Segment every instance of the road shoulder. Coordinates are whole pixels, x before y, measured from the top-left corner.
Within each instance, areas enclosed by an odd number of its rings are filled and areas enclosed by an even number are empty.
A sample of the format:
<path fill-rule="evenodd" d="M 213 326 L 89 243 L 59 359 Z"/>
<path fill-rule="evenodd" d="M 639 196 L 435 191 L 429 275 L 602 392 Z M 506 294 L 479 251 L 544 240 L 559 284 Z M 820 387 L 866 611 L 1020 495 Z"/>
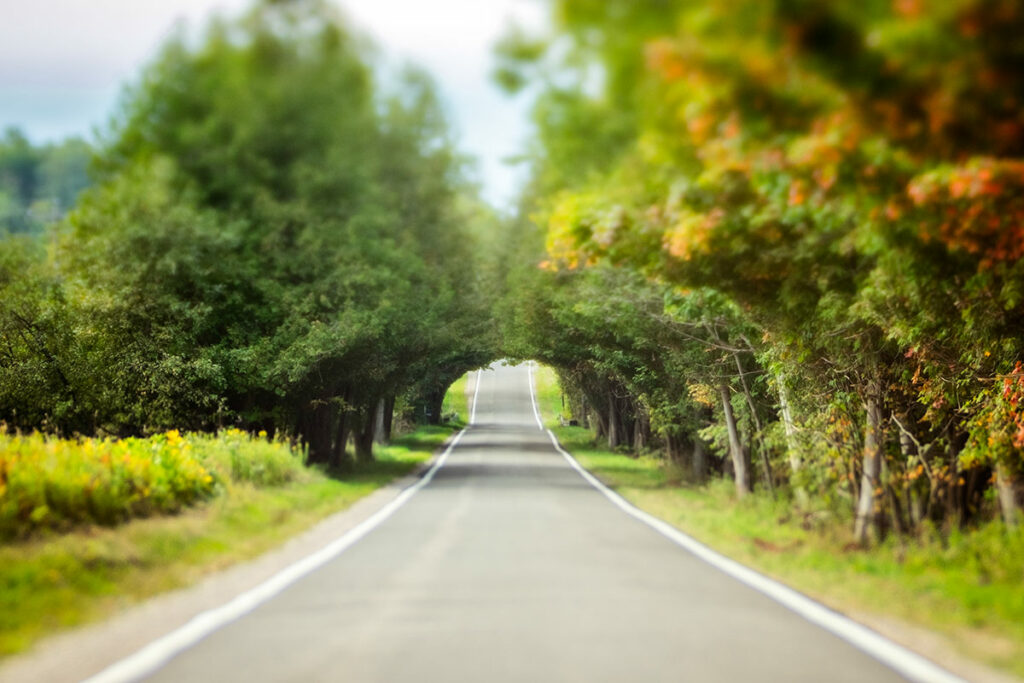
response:
<path fill-rule="evenodd" d="M 226 603 L 235 597 L 261 584 L 286 568 L 320 549 L 353 529 L 398 497 L 402 491 L 412 485 L 432 466 L 451 438 L 428 461 L 418 466 L 413 472 L 382 487 L 355 502 L 349 507 L 328 517 L 274 549 L 250 561 L 244 562 L 208 576 L 191 586 L 164 594 L 128 608 L 106 620 L 48 637 L 27 652 L 13 656 L 0 663 L 0 681 L 32 681 L 36 683 L 81 680 L 132 654 L 154 640 L 184 625 L 197 615 Z"/>

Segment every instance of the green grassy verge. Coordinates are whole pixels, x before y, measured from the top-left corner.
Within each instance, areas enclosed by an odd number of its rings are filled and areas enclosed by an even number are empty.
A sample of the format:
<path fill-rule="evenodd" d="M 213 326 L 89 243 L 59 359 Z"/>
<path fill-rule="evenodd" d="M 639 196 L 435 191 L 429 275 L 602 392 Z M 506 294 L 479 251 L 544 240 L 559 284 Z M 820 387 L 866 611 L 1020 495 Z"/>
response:
<path fill-rule="evenodd" d="M 538 400 L 546 423 L 581 464 L 633 504 L 672 524 L 721 553 L 781 581 L 844 613 L 891 618 L 938 633 L 961 655 L 1024 677 L 1024 530 L 1009 532 L 999 523 L 966 533 L 911 542 L 895 540 L 867 551 L 856 548 L 847 525 L 794 514 L 792 504 L 757 495 L 738 502 L 731 482 L 717 481 L 701 487 L 689 486 L 664 460 L 648 457 L 633 458 L 610 452 L 595 443 L 590 431 L 576 427 L 558 427 L 557 415 L 562 406 L 556 377 L 550 369 L 542 368 L 536 373 Z"/>
<path fill-rule="evenodd" d="M 442 414 L 446 419 L 455 416 L 449 422 L 460 425 L 468 424 L 469 418 L 469 405 L 471 398 L 469 391 L 474 386 L 471 381 L 475 381 L 475 371 L 465 374 L 454 382 L 447 391 L 442 404 Z"/>
<path fill-rule="evenodd" d="M 536 365 L 533 372 L 535 395 L 540 413 L 545 426 L 553 428 L 560 425 L 559 416 L 567 412 L 563 407 L 562 394 L 557 375 L 552 368 L 542 365 Z"/>
<path fill-rule="evenodd" d="M 377 460 L 339 481 L 314 470 L 304 470 L 301 477 L 279 486 L 261 488 L 251 482 L 233 483 L 226 493 L 176 515 L 133 520 L 117 527 L 85 527 L 66 534 L 44 536 L 0 546 L 0 656 L 21 652 L 41 637 L 58 630 L 102 618 L 126 606 L 156 594 L 190 584 L 202 576 L 264 552 L 329 515 L 344 508 L 424 462 L 451 433 L 451 427 L 424 427 L 377 450 Z"/>

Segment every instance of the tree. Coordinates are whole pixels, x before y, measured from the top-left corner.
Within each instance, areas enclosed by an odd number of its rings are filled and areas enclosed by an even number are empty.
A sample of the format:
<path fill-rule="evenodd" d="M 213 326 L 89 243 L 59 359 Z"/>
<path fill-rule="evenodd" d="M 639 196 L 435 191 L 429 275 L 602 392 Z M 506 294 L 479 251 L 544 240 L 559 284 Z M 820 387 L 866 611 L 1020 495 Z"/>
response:
<path fill-rule="evenodd" d="M 199 42 L 182 35 L 171 40 L 127 96 L 97 158 L 97 186 L 86 193 L 62 230 L 56 265 L 74 322 L 70 338 L 88 354 L 82 370 L 99 389 L 88 411 L 78 396 L 70 400 L 93 421 L 79 430 L 127 434 L 174 428 L 210 430 L 231 424 L 290 435 L 308 448 L 309 461 L 340 469 L 352 465 L 346 448 L 352 440 L 357 461 L 372 459 L 373 437 L 401 396 L 444 390 L 452 379 L 495 356 L 486 292 L 474 258 L 472 189 L 463 179 L 463 161 L 454 153 L 433 87 L 424 74 L 408 71 L 389 92 L 377 86 L 363 41 L 352 34 L 327 2 L 261 2 L 239 21 L 215 21 Z"/>
<path fill-rule="evenodd" d="M 71 208 L 80 192 L 90 184 L 87 171 L 92 155 L 92 148 L 81 139 L 71 138 L 60 143 L 35 147 L 17 128 L 8 128 L 0 142 L 0 229 L 5 233 L 20 233 L 41 234 L 46 226 L 59 220 Z"/>
<path fill-rule="evenodd" d="M 922 3 L 757 2 L 713 3 L 698 1 L 618 3 L 565 0 L 556 4 L 559 38 L 538 44 L 528 36 L 511 37 L 501 49 L 502 68 L 539 82 L 536 214 L 546 230 L 550 263 L 571 272 L 606 266 L 634 271 L 672 291 L 715 291 L 735 313 L 724 321 L 720 337 L 748 354 L 737 360 L 738 379 L 769 369 L 777 396 L 765 406 L 744 400 L 757 434 L 770 434 L 773 420 L 781 420 L 793 479 L 834 489 L 854 500 L 856 540 L 921 523 L 918 473 L 930 473 L 925 510 L 962 523 L 983 505 L 984 472 L 965 473 L 994 465 L 1005 519 L 1013 518 L 1020 503 L 1014 388 L 1019 336 L 1017 283 L 1021 122 L 1005 92 L 1020 92 L 1020 73 L 1009 66 L 1021 49 L 1010 33 L 1024 18 L 1012 4 L 979 0 L 924 8 Z M 573 133 L 581 111 L 605 107 L 622 126 L 615 136 L 598 135 L 592 126 Z M 706 310 L 686 309 L 682 324 L 696 330 Z M 718 386 L 723 420 L 730 424 L 730 389 Z M 1005 449 L 985 449 L 986 434 L 1001 440 Z M 739 430 L 727 429 L 736 453 Z M 647 330 L 636 344 L 659 338 Z M 644 363 L 646 372 L 660 373 L 657 363 Z M 835 454 L 822 458 L 817 443 Z M 734 387 L 753 399 L 750 386 Z"/>

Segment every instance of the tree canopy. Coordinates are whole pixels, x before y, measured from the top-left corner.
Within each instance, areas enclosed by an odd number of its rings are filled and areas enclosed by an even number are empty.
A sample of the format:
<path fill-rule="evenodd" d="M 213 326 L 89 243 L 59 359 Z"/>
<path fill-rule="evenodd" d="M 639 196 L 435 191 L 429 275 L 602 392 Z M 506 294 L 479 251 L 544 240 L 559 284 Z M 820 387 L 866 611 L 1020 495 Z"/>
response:
<path fill-rule="evenodd" d="M 684 334 L 684 344 L 655 343 L 653 358 L 590 367 L 591 378 L 574 380 L 580 390 L 598 380 L 620 387 L 637 427 L 709 442 L 742 494 L 752 488 L 751 460 L 761 463 L 763 485 L 854 501 L 857 537 L 864 542 L 872 529 L 910 531 L 928 520 L 960 522 L 985 516 L 994 492 L 1005 520 L 1016 521 L 1024 493 L 1024 439 L 1016 396 L 1022 353 L 1020 243 L 1024 142 L 1019 34 L 1024 16 L 1017 4 L 993 0 L 874 2 L 648 0 L 643 2 L 558 1 L 553 5 L 558 30 L 548 39 L 512 34 L 499 48 L 500 82 L 537 87 L 534 200 L 546 247 L 536 279 L 565 283 L 560 299 L 548 299 L 544 318 L 565 326 L 567 314 L 588 333 L 588 357 L 607 353 L 622 361 L 662 335 Z M 646 285 L 633 292 L 608 272 L 633 272 Z M 522 354 L 550 354 L 556 350 L 539 334 Z M 661 394 L 693 403 L 678 413 L 663 412 Z M 633 302 L 582 320 L 577 313 L 610 305 L 609 297 Z M 621 327 L 640 331 L 635 338 L 607 334 Z M 626 326 L 604 322 L 630 316 Z"/>
<path fill-rule="evenodd" d="M 369 49 L 326 2 L 261 3 L 238 21 L 217 20 L 198 42 L 184 35 L 172 39 L 129 92 L 98 154 L 95 184 L 60 228 L 49 257 L 35 259 L 37 278 L 10 278 L 19 295 L 5 299 L 5 387 L 15 387 L 0 404 L 0 417 L 11 426 L 74 433 L 134 434 L 170 428 L 206 430 L 232 425 L 294 435 L 308 446 L 311 461 L 344 467 L 350 435 L 359 458 L 368 458 L 383 415 L 394 408 L 439 417 L 440 397 L 454 378 L 495 357 L 496 337 L 489 313 L 488 287 L 477 260 L 475 222 L 486 219 L 453 146 L 433 85 L 423 73 L 408 69 L 391 89 L 380 86 Z M 15 400 L 31 373 L 46 379 L 31 411 Z"/>

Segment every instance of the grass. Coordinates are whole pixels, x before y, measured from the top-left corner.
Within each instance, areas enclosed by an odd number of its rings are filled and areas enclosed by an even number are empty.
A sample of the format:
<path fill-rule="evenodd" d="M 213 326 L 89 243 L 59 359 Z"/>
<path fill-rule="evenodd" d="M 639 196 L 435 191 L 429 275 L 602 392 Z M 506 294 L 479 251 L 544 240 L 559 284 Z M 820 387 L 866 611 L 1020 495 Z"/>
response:
<path fill-rule="evenodd" d="M 469 405 L 471 398 L 470 392 L 473 385 L 469 377 L 473 376 L 475 383 L 476 372 L 471 372 L 465 374 L 454 382 L 447 391 L 442 404 L 442 414 L 447 421 L 454 424 L 463 425 L 468 424 L 470 412 Z"/>
<path fill-rule="evenodd" d="M 0 657 L 22 651 L 46 634 L 101 618 L 148 597 L 195 582 L 203 576 L 266 551 L 425 462 L 451 433 L 451 427 L 423 427 L 377 450 L 377 459 L 339 481 L 316 470 L 302 469 L 302 476 L 276 486 L 261 486 L 251 480 L 233 482 L 226 493 L 175 515 L 136 519 L 116 527 L 86 526 L 61 535 L 52 532 L 0 546 Z M 230 465 L 230 457 L 220 465 Z"/>
<path fill-rule="evenodd" d="M 680 474 L 659 458 L 617 455 L 596 444 L 586 428 L 558 426 L 557 411 L 562 409 L 557 379 L 551 369 L 541 368 L 536 374 L 538 400 L 546 423 L 581 464 L 630 502 L 673 525 L 721 553 L 793 587 L 838 611 L 863 617 L 892 619 L 937 633 L 958 654 L 1024 677 L 1024 530 L 1008 531 L 997 522 L 968 533 L 942 537 L 938 534 L 913 542 L 895 539 L 871 550 L 856 549 L 846 520 L 828 520 L 797 514 L 791 503 L 756 494 L 738 502 L 731 482 L 719 480 L 704 486 L 687 485 Z"/>
<path fill-rule="evenodd" d="M 564 414 L 566 410 L 563 406 L 562 392 L 556 372 L 550 367 L 543 365 L 536 365 L 534 369 L 534 377 L 535 397 L 545 426 L 552 428 L 560 426 L 559 416 Z"/>

